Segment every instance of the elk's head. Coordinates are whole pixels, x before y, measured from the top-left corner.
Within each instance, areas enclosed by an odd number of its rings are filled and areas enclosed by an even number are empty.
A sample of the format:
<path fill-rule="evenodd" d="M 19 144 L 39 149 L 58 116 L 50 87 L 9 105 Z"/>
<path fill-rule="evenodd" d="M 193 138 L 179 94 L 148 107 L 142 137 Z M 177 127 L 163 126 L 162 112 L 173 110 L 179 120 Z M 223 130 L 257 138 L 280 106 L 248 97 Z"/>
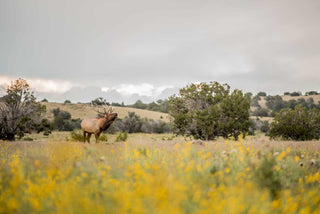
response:
<path fill-rule="evenodd" d="M 112 113 L 113 111 L 113 107 L 111 106 L 112 107 L 108 107 L 108 111 L 106 106 L 105 108 L 104 106 L 104 112 L 102 112 L 98 110 L 97 111 L 100 115 L 104 115 L 102 116 L 108 121 L 112 121 L 112 122 L 117 118 L 118 114 L 116 113 Z"/>

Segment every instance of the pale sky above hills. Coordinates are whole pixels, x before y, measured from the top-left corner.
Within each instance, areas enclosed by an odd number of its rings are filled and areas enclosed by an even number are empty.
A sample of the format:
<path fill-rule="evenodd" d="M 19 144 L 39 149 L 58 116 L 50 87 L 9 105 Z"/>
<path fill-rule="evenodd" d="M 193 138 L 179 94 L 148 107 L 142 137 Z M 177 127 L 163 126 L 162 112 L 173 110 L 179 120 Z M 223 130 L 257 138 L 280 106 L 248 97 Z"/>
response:
<path fill-rule="evenodd" d="M 170 0 L 153 1 L 105 0 L 71 0 L 67 1 L 61 0 L 50 1 L 36 0 L 0 0 L 0 85 L 4 86 L 11 80 L 21 77 L 27 79 L 40 99 L 45 97 L 52 101 L 63 101 L 67 99 L 74 101 L 89 101 L 101 95 L 112 102 L 120 102 L 131 103 L 138 99 L 149 101 L 167 97 L 188 83 L 207 81 L 217 81 L 221 83 L 228 83 L 231 87 L 253 92 L 264 91 L 270 94 L 281 94 L 286 91 L 320 91 L 320 24 L 320 0 L 287 0 L 281 1 L 267 0 L 263 1 L 189 0 L 180 1 Z"/>

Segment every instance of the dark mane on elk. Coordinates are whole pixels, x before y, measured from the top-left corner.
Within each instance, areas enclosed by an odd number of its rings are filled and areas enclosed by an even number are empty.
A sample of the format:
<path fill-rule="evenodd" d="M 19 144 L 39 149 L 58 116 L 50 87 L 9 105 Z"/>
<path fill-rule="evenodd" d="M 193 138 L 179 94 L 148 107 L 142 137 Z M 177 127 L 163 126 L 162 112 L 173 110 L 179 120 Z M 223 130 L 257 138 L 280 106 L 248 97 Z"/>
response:
<path fill-rule="evenodd" d="M 117 113 L 112 113 L 113 111 L 113 107 L 108 107 L 108 111 L 106 106 L 105 108 L 104 106 L 104 112 L 102 112 L 98 110 L 96 110 L 99 114 L 103 116 L 104 117 L 98 118 L 85 118 L 81 123 L 81 128 L 83 133 L 84 141 L 84 142 L 88 141 L 88 143 L 90 143 L 90 139 L 92 134 L 94 134 L 96 139 L 96 143 L 98 143 L 98 140 L 100 135 L 103 131 L 107 130 L 117 117 Z"/>

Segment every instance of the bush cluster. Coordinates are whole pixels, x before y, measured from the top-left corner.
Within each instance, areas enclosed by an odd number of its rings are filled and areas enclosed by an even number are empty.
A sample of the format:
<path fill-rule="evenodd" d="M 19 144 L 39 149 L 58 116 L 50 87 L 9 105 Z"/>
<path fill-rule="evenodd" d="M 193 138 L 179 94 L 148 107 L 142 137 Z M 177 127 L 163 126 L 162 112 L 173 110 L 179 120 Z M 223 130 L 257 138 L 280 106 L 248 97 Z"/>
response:
<path fill-rule="evenodd" d="M 152 102 L 148 104 L 143 103 L 141 100 L 136 101 L 133 105 L 128 105 L 128 107 L 131 107 L 140 109 L 144 109 L 148 110 L 161 112 L 166 113 L 168 113 L 168 110 L 169 104 L 167 99 L 163 100 L 160 99 L 155 102 Z"/>
<path fill-rule="evenodd" d="M 308 109 L 309 110 L 311 110 L 315 108 L 319 110 L 320 110 L 320 103 L 318 103 L 318 104 L 314 102 L 313 98 L 303 99 L 305 98 L 300 98 L 296 100 L 293 99 L 288 101 L 284 101 L 281 96 L 277 95 L 275 96 L 271 96 L 269 95 L 265 97 L 266 103 L 267 108 L 263 108 L 259 105 L 258 101 L 260 97 L 256 96 L 251 99 L 251 103 L 250 105 L 257 108 L 251 112 L 252 117 L 253 116 L 257 116 L 264 117 L 269 116 L 274 117 L 276 113 L 280 112 L 282 109 L 289 108 L 293 110 L 296 106 L 300 105 Z"/>
<path fill-rule="evenodd" d="M 84 137 L 82 131 L 80 130 L 73 130 L 70 134 L 71 139 L 75 141 L 79 141 L 83 142 L 84 139 L 82 138 Z M 107 134 L 103 133 L 101 133 L 99 137 L 99 142 L 107 142 L 108 140 Z"/>
<path fill-rule="evenodd" d="M 300 105 L 295 107 L 295 109 L 283 109 L 278 113 L 276 115 L 273 122 L 271 124 L 270 133 L 270 137 L 273 138 L 280 137 L 286 140 L 305 140 L 320 139 L 320 113 L 318 109 L 313 109 L 312 111 L 308 111 L 308 109 Z"/>
<path fill-rule="evenodd" d="M 179 95 L 175 95 L 169 98 L 169 113 L 174 118 L 173 123 L 175 133 L 187 136 L 192 136 L 197 139 L 208 140 L 212 140 L 219 136 L 226 138 L 234 137 L 236 140 L 241 133 L 245 134 L 248 133 L 250 125 L 249 116 L 249 110 L 250 106 L 248 98 L 241 91 L 237 90 L 230 92 L 230 86 L 226 84 L 221 85 L 217 82 L 212 82 L 208 83 L 192 84 L 180 89 Z"/>
<path fill-rule="evenodd" d="M 168 133 L 172 132 L 171 127 L 171 125 L 165 122 L 159 120 L 157 121 L 149 119 L 143 119 L 134 112 L 128 112 L 128 116 L 122 119 L 117 119 L 110 128 L 109 132 L 115 132 L 120 131 L 124 132 L 126 131 L 129 133 L 137 133 L 141 132 L 148 133 Z"/>
<path fill-rule="evenodd" d="M 60 131 L 72 131 L 77 128 L 81 128 L 80 127 L 81 120 L 79 118 L 77 119 L 72 119 L 70 113 L 66 111 L 60 110 L 60 108 L 55 108 L 57 109 L 53 109 L 53 113 L 54 117 L 53 124 L 54 129 Z"/>
<path fill-rule="evenodd" d="M 115 140 L 117 142 L 126 141 L 128 137 L 128 132 L 127 131 L 121 132 L 123 131 L 119 131 L 117 136 Z"/>

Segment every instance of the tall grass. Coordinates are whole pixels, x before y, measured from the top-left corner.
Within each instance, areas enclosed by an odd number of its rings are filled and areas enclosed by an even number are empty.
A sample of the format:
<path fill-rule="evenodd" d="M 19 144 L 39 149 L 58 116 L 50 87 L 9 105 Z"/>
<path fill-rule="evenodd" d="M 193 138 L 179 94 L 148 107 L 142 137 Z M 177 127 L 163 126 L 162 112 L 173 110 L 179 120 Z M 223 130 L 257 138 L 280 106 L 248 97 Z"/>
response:
<path fill-rule="evenodd" d="M 39 142 L 17 143 L 0 142 L 0 213 L 313 213 L 318 213 L 320 209 L 320 201 L 319 150 L 294 147 L 289 144 L 270 146 L 262 146 L 255 143 L 241 140 L 237 142 L 224 141 L 204 143 L 202 145 L 185 142 L 178 143 L 163 141 L 154 143 L 150 141 L 143 144 L 127 142 L 108 145 L 104 144 L 87 144 L 72 142 L 55 142 L 43 143 Z"/>

